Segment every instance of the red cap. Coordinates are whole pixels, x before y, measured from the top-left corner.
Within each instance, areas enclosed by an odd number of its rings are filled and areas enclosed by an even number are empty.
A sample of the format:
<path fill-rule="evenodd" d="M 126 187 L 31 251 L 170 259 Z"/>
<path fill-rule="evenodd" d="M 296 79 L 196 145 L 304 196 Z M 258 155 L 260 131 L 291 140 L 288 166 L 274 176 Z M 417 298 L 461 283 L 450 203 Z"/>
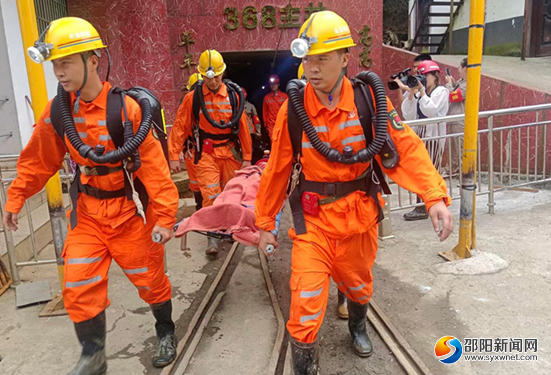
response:
<path fill-rule="evenodd" d="M 245 98 L 247 97 L 247 92 L 245 88 L 241 87 L 243 93 Z"/>
<path fill-rule="evenodd" d="M 280 79 L 278 75 L 277 74 L 273 74 L 269 76 L 269 84 L 278 84 L 280 83 Z"/>
<path fill-rule="evenodd" d="M 422 74 L 426 74 L 432 72 L 441 72 L 440 68 L 437 63 L 431 60 L 426 60 L 421 62 L 417 69 L 418 72 Z"/>

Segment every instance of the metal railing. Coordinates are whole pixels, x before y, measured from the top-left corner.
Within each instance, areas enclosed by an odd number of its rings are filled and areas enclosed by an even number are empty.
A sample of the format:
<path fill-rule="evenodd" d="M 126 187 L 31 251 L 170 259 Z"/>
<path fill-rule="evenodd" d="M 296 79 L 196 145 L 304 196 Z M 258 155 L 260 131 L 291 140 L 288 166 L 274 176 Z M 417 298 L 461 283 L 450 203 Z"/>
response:
<path fill-rule="evenodd" d="M 479 119 L 487 121 L 487 128 L 478 130 L 477 196 L 488 195 L 488 206 L 490 214 L 494 214 L 496 192 L 514 188 L 519 188 L 533 184 L 551 181 L 548 158 L 548 149 L 551 149 L 551 140 L 547 136 L 547 126 L 551 123 L 551 119 L 540 121 L 542 111 L 551 110 L 551 104 L 536 105 L 480 112 Z M 461 183 L 461 160 L 462 148 L 459 156 L 457 165 L 453 165 L 452 146 L 452 140 L 462 140 L 463 134 L 457 133 L 423 138 L 423 141 L 445 141 L 446 163 L 437 165 L 440 173 L 444 174 L 448 187 L 449 194 L 454 200 L 460 198 L 458 187 Z M 391 212 L 424 205 L 414 202 L 415 195 L 392 183 L 391 184 L 392 195 L 387 197 Z M 411 121 L 405 121 L 410 126 L 424 126 L 444 122 L 449 123 L 464 122 L 465 115 L 455 115 L 443 117 Z M 503 117 L 531 112 L 535 114 L 535 122 L 528 122 L 515 124 L 512 118 L 507 121 L 514 124 L 495 126 L 503 123 Z"/>
<path fill-rule="evenodd" d="M 24 206 L 25 213 L 28 224 L 30 243 L 32 252 L 32 256 L 29 261 L 17 262 L 16 246 L 12 232 L 0 226 L 0 232 L 4 233 L 5 242 L 8 256 L 11 276 L 13 281 L 13 285 L 20 284 L 19 268 L 28 266 L 32 266 L 56 263 L 56 259 L 39 260 L 39 255 L 40 249 L 37 244 L 35 228 L 32 216 L 32 209 L 28 199 Z M 7 188 L 15 178 L 15 169 L 3 168 L 0 164 L 0 216 L 3 216 L 4 207 L 7 200 Z M 70 189 L 70 184 L 73 176 L 71 167 L 69 163 L 69 159 L 65 157 L 64 165 L 64 169 L 60 170 L 60 179 L 66 183 L 67 189 Z M 0 155 L 0 163 L 5 163 L 16 162 L 20 155 Z M 4 177 L 2 172 L 13 172 L 14 177 Z M 42 192 L 36 193 L 41 195 Z"/>

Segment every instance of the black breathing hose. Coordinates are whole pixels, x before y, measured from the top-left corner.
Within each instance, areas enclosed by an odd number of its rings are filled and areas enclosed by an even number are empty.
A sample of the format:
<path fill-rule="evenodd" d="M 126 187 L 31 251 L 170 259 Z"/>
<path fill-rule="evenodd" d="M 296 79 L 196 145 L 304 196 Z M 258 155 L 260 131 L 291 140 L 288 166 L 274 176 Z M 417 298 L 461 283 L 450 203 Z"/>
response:
<path fill-rule="evenodd" d="M 295 112 L 300 123 L 310 142 L 315 149 L 330 162 L 337 162 L 343 164 L 353 164 L 370 162 L 376 154 L 380 152 L 386 140 L 387 134 L 387 109 L 386 94 L 383 82 L 375 73 L 367 71 L 359 74 L 355 77 L 372 87 L 375 96 L 376 108 L 375 118 L 373 120 L 375 136 L 372 142 L 365 149 L 359 150 L 356 154 L 345 155 L 337 150 L 328 146 L 321 141 L 306 112 L 300 92 L 301 88 L 305 86 L 304 81 L 296 79 L 290 81 L 287 86 L 287 92 L 291 106 Z M 371 94 L 366 92 L 367 95 Z"/>
<path fill-rule="evenodd" d="M 61 85 L 58 85 L 58 94 L 60 105 L 61 116 L 64 127 L 65 133 L 71 144 L 83 158 L 87 158 L 98 164 L 118 163 L 134 154 L 138 150 L 139 146 L 143 143 L 151 128 L 152 120 L 152 112 L 150 103 L 147 99 L 143 99 L 139 102 L 142 112 L 142 119 L 138 130 L 132 138 L 125 142 L 123 146 L 115 150 L 110 151 L 103 155 L 98 155 L 94 152 L 94 148 L 84 143 L 81 139 L 76 129 L 73 117 L 71 113 L 71 108 L 69 94 L 65 91 Z"/>
<path fill-rule="evenodd" d="M 237 112 L 232 113 L 232 117 L 230 121 L 226 124 L 222 119 L 221 123 L 220 123 L 212 119 L 208 112 L 204 99 L 202 88 L 204 81 L 198 81 L 197 86 L 195 90 L 198 96 L 202 112 L 206 120 L 214 127 L 220 129 L 225 129 L 236 128 L 242 116 L 244 109 L 245 101 L 243 92 L 240 86 L 236 84 L 229 80 L 224 80 L 224 84 L 236 92 L 239 99 L 239 104 Z"/>

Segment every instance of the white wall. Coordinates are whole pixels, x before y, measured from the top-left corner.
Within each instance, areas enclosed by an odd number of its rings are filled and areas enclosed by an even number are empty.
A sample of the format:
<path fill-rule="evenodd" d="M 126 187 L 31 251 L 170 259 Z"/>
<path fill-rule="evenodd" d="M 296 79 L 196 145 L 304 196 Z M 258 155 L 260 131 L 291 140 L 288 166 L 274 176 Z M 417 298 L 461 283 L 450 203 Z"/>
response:
<path fill-rule="evenodd" d="M 524 0 L 486 0 L 486 23 L 509 19 L 525 15 L 524 14 Z M 470 14 L 470 0 L 466 0 L 454 22 L 454 30 L 466 28 L 469 26 Z"/>
<path fill-rule="evenodd" d="M 13 94 L 17 113 L 18 124 L 13 124 L 14 131 L 18 131 L 21 137 L 22 147 L 26 145 L 32 133 L 34 121 L 34 117 L 32 111 L 25 98 L 26 95 L 31 100 L 27 71 L 25 63 L 26 45 L 24 49 L 22 41 L 16 1 L 10 0 L 0 0 L 0 10 L 5 30 L 6 40 L 1 42 L 7 44 Z M 51 100 L 55 95 L 57 83 L 50 63 L 44 65 L 45 71 L 48 96 Z"/>

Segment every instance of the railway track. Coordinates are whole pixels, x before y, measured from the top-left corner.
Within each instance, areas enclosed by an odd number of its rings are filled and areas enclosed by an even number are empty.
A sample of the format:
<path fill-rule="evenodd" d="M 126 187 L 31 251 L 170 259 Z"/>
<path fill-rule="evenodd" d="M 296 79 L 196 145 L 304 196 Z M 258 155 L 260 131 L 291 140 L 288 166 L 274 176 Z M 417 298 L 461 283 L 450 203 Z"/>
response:
<path fill-rule="evenodd" d="M 225 294 L 225 290 L 229 283 L 243 252 L 238 243 L 234 243 L 225 260 L 192 318 L 184 336 L 179 342 L 177 360 L 171 365 L 166 367 L 162 370 L 161 375 L 184 375 L 191 360 L 213 315 Z M 431 371 L 426 366 L 374 300 L 372 298 L 367 316 L 368 320 L 385 343 L 407 375 L 432 375 Z M 292 375 L 289 348 L 284 344 L 285 330 L 285 321 L 270 274 L 268 263 L 262 252 L 258 250 L 258 254 L 267 291 L 269 295 L 277 322 L 277 331 L 268 366 L 265 370 L 264 375 Z M 286 348 L 285 353 L 282 357 L 282 351 Z M 283 365 L 278 365 L 283 361 Z"/>

